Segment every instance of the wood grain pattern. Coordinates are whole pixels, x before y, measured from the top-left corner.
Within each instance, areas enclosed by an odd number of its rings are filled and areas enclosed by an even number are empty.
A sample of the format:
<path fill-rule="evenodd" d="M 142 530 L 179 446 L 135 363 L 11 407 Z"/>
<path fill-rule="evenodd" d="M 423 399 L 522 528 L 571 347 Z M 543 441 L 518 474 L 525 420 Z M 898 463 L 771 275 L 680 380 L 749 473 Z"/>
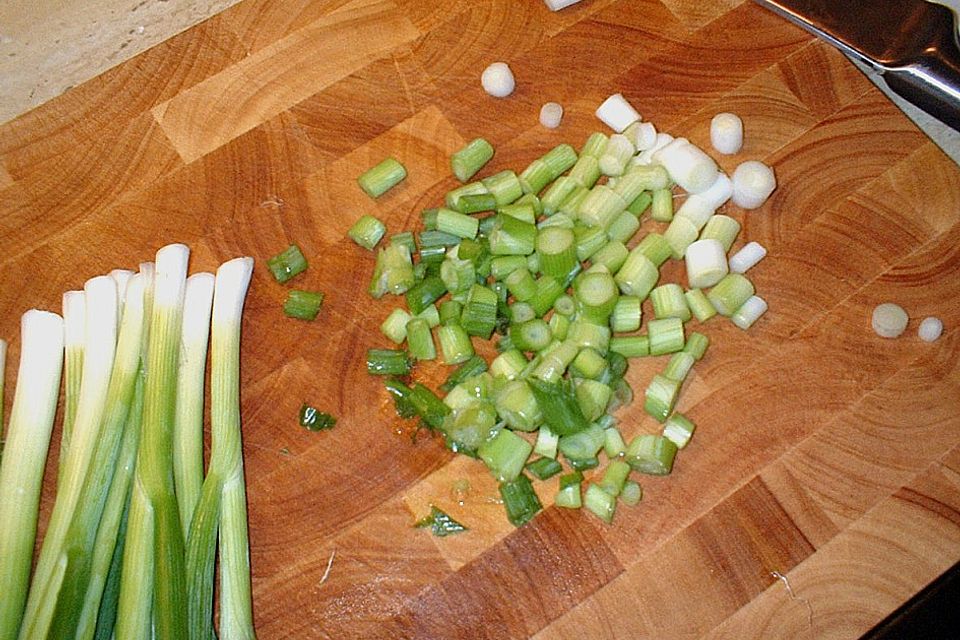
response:
<path fill-rule="evenodd" d="M 839 53 L 751 3 L 737 0 L 587 0 L 555 14 L 538 2 L 439 0 L 242 0 L 231 8 L 0 128 L 0 337 L 10 340 L 10 363 L 18 358 L 18 317 L 29 307 L 59 309 L 61 293 L 115 267 L 138 265 L 167 242 L 188 242 L 193 250 L 192 271 L 211 270 L 224 260 L 244 253 L 258 260 L 243 325 L 243 406 L 256 622 L 261 638 L 855 638 L 960 558 L 960 171 Z M 498 150 L 485 171 L 522 167 L 562 140 L 578 145 L 599 125 L 592 112 L 613 91 L 621 91 L 659 128 L 708 146 L 710 117 L 733 110 L 746 121 L 746 144 L 739 155 L 717 158 L 727 172 L 749 157 L 774 164 L 780 187 L 768 204 L 753 213 L 726 207 L 744 227 L 736 246 L 757 239 L 770 253 L 750 274 L 771 311 L 746 334 L 722 319 L 701 326 L 713 343 L 686 387 L 680 406 L 699 426 L 669 478 L 645 478 L 643 503 L 619 510 L 614 526 L 552 506 L 554 484 L 538 486 L 546 511 L 519 531 L 506 522 L 492 478 L 478 462 L 455 457 L 430 437 L 412 441 L 381 387 L 361 366 L 364 349 L 385 343 L 377 327 L 396 302 L 370 299 L 365 292 L 374 259 L 343 235 L 360 214 L 375 213 L 393 232 L 416 225 L 420 209 L 435 205 L 456 182 L 447 165 L 450 152 L 481 134 Z M 296 240 L 312 263 L 296 285 L 327 291 L 322 323 L 291 322 L 279 311 L 286 292 L 263 268 L 263 261 Z M 387 154 L 402 159 L 409 179 L 375 202 L 358 190 L 354 177 Z M 883 300 L 898 300 L 912 315 L 908 332 L 898 340 L 880 340 L 869 328 L 869 311 Z M 498 58 L 511 62 L 518 89 L 508 100 L 493 100 L 478 87 L 481 68 Z M 410 526 L 434 503 L 471 527 L 463 536 L 438 539 Z M 339 415 L 337 429 L 315 435 L 296 426 L 296 411 L 306 399 Z M 565 104 L 565 123 L 555 132 L 537 126 L 537 110 L 548 99 Z M 636 404 L 619 413 L 625 437 L 657 428 Z M 925 315 L 941 316 L 947 329 L 939 343 L 921 344 L 914 331 Z M 637 361 L 627 375 L 637 390 L 663 365 L 663 358 Z M 40 529 L 53 502 L 54 465 L 48 465 Z M 421 367 L 428 383 L 442 379 L 444 366 Z M 665 278 L 681 277 L 680 265 L 667 264 Z"/>

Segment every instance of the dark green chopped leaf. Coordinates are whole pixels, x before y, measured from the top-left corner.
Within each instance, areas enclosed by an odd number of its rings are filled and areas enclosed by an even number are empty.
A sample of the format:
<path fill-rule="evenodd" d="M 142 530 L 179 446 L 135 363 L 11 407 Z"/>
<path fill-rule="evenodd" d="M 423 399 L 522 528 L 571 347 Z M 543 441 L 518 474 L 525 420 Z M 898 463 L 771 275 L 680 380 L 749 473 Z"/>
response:
<path fill-rule="evenodd" d="M 300 425 L 311 431 L 319 431 L 332 428 L 336 423 L 336 419 L 328 413 L 318 411 L 316 408 L 304 403 L 301 407 L 299 415 L 299 419 Z"/>
<path fill-rule="evenodd" d="M 563 380 L 557 383 L 550 383 L 531 377 L 528 381 L 543 415 L 544 421 L 552 432 L 561 436 L 573 434 L 587 429 L 589 425 L 578 403 L 572 381 L 568 380 Z"/>
<path fill-rule="evenodd" d="M 405 419 L 415 417 L 417 413 L 416 409 L 409 397 L 412 392 L 409 386 L 398 380 L 391 378 L 385 381 L 385 387 L 394 399 L 395 407 L 398 416 Z"/>
<path fill-rule="evenodd" d="M 438 537 L 443 537 L 463 532 L 469 529 L 435 506 L 431 506 L 431 513 L 414 524 L 415 528 L 430 528 L 433 534 Z"/>
<path fill-rule="evenodd" d="M 562 470 L 562 466 L 557 460 L 546 457 L 542 457 L 527 463 L 526 468 L 533 476 L 542 481 L 550 478 L 557 474 Z"/>
<path fill-rule="evenodd" d="M 499 490 L 507 513 L 508 519 L 514 526 L 519 527 L 531 520 L 542 508 L 541 504 L 529 478 L 522 474 L 514 480 L 499 484 Z"/>

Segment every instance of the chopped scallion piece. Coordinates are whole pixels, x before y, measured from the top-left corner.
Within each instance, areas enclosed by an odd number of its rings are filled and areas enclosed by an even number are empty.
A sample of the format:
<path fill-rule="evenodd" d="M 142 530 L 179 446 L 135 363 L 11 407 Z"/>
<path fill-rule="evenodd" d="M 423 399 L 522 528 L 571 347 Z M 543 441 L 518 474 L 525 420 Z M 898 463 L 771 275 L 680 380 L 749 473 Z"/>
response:
<path fill-rule="evenodd" d="M 649 337 L 644 335 L 636 335 L 634 336 L 615 336 L 610 339 L 609 350 L 619 354 L 627 358 L 650 356 Z"/>
<path fill-rule="evenodd" d="M 688 306 L 693 316 L 700 322 L 705 322 L 716 315 L 716 311 L 712 304 L 702 289 L 694 288 L 683 293 Z"/>
<path fill-rule="evenodd" d="M 389 349 L 369 349 L 367 353 L 367 372 L 374 375 L 406 375 L 410 373 L 412 366 L 412 362 L 406 351 Z"/>
<path fill-rule="evenodd" d="M 372 297 L 379 298 L 388 293 L 399 295 L 409 290 L 417 282 L 410 253 L 406 245 L 398 244 L 392 244 L 380 249 L 378 253 L 376 263 L 368 291 Z M 442 250 L 440 256 L 442 260 Z"/>
<path fill-rule="evenodd" d="M 516 479 L 520 476 L 527 459 L 534 448 L 525 440 L 508 429 L 499 429 L 495 436 L 481 444 L 477 453 L 497 480 L 503 482 L 508 482 Z"/>
<path fill-rule="evenodd" d="M 497 206 L 502 207 L 518 200 L 524 193 L 521 183 L 517 175 L 512 170 L 505 170 L 482 179 L 482 183 L 494 197 Z"/>
<path fill-rule="evenodd" d="M 755 292 L 753 285 L 743 274 L 731 273 L 723 277 L 706 295 L 718 313 L 724 316 L 731 317 Z"/>
<path fill-rule="evenodd" d="M 620 495 L 631 471 L 629 464 L 621 460 L 615 460 L 609 463 L 600 482 L 598 484 L 605 492 L 615 497 Z"/>
<path fill-rule="evenodd" d="M 638 330 L 641 324 L 642 314 L 642 304 L 640 298 L 635 296 L 620 296 L 610 316 L 610 326 L 612 331 L 618 333 L 624 333 Z"/>
<path fill-rule="evenodd" d="M 669 417 L 676 403 L 679 393 L 681 382 L 656 373 L 651 380 L 645 392 L 644 410 L 650 415 L 662 423 Z"/>
<path fill-rule="evenodd" d="M 603 448 L 606 455 L 610 460 L 618 457 L 625 451 L 626 446 L 621 433 L 617 427 L 609 427 L 604 430 L 604 443 Z"/>
<path fill-rule="evenodd" d="M 589 458 L 584 458 L 580 459 L 576 458 L 567 458 L 567 461 L 571 468 L 577 471 L 583 471 L 596 468 L 599 466 L 599 459 L 596 457 L 591 457 Z"/>
<path fill-rule="evenodd" d="M 670 353 L 681 350 L 684 345 L 684 331 L 682 321 L 674 316 L 650 321 L 647 325 L 650 351 L 650 355 L 655 356 Z"/>
<path fill-rule="evenodd" d="M 663 372 L 664 376 L 682 383 L 686 378 L 693 366 L 695 359 L 693 355 L 684 351 L 678 351 L 672 355 L 666 367 Z"/>
<path fill-rule="evenodd" d="M 529 479 L 524 475 L 520 475 L 514 480 L 501 483 L 499 489 L 507 513 L 508 519 L 514 526 L 519 527 L 527 523 L 543 508 L 537 496 Z"/>
<path fill-rule="evenodd" d="M 671 222 L 674 216 L 673 201 L 673 194 L 671 190 L 667 188 L 652 190 L 651 218 L 656 221 L 663 222 Z"/>
<path fill-rule="evenodd" d="M 624 486 L 619 497 L 626 505 L 634 506 L 640 502 L 643 494 L 642 487 L 636 482 L 628 480 L 624 485 Z"/>
<path fill-rule="evenodd" d="M 300 249 L 296 244 L 291 244 L 289 247 L 279 254 L 268 259 L 267 262 L 268 267 L 277 282 L 284 283 L 306 270 L 308 265 L 307 262 Z"/>
<path fill-rule="evenodd" d="M 570 381 L 563 381 L 552 383 L 537 379 L 532 377 L 528 382 L 533 391 L 544 417 L 544 421 L 553 432 L 561 436 L 570 435 L 587 429 L 589 425 L 581 410 Z"/>
<path fill-rule="evenodd" d="M 684 448 L 688 443 L 692 436 L 695 429 L 695 424 L 685 416 L 679 412 L 675 412 L 669 417 L 664 425 L 663 432 L 663 436 L 675 444 L 678 449 Z"/>
<path fill-rule="evenodd" d="M 466 182 L 478 172 L 494 155 L 494 149 L 490 143 L 482 138 L 476 138 L 455 153 L 451 157 L 451 170 L 460 182 Z"/>
<path fill-rule="evenodd" d="M 469 335 L 464 328 L 457 324 L 449 324 L 438 327 L 437 333 L 437 337 L 440 343 L 443 360 L 445 364 L 459 364 L 466 361 L 475 354 L 475 352 Z"/>
<path fill-rule="evenodd" d="M 655 285 L 660 276 L 659 269 L 647 256 L 640 252 L 633 250 L 614 277 L 621 292 L 626 295 L 636 296 L 642 300 L 646 298 Z"/>
<path fill-rule="evenodd" d="M 481 373 L 485 372 L 488 368 L 485 360 L 480 356 L 475 355 L 462 363 L 453 371 L 449 375 L 444 383 L 440 385 L 439 389 L 444 392 L 448 392 L 454 387 L 460 384 L 466 380 Z"/>
<path fill-rule="evenodd" d="M 386 227 L 383 222 L 372 215 L 366 214 L 359 218 L 349 230 L 348 235 L 355 243 L 364 248 L 372 251 L 382 238 L 386 231 Z"/>
<path fill-rule="evenodd" d="M 677 450 L 677 446 L 670 440 L 660 435 L 652 434 L 643 434 L 636 437 L 630 444 L 625 453 L 625 461 L 636 471 L 651 475 L 668 475 L 671 471 Z"/>
<path fill-rule="evenodd" d="M 526 470 L 537 479 L 542 481 L 550 478 L 556 475 L 562 471 L 562 466 L 557 460 L 547 457 L 542 457 L 526 464 Z"/>
<path fill-rule="evenodd" d="M 590 483 L 583 497 L 583 506 L 589 511 L 608 524 L 612 523 L 616 507 L 616 497 L 608 493 L 598 485 Z"/>
<path fill-rule="evenodd" d="M 409 356 L 417 360 L 432 360 L 436 358 L 436 349 L 433 340 L 432 334 L 428 323 L 425 319 L 419 318 L 412 318 L 406 325 Z"/>
<path fill-rule="evenodd" d="M 704 334 L 697 332 L 692 332 L 687 339 L 683 350 L 688 353 L 694 356 L 695 360 L 700 360 L 705 353 L 709 345 L 709 338 Z"/>
<path fill-rule="evenodd" d="M 430 514 L 419 520 L 413 526 L 417 528 L 429 528 L 434 536 L 439 537 L 444 537 L 467 531 L 466 527 L 435 506 L 431 506 L 431 510 Z"/>
<path fill-rule="evenodd" d="M 407 174 L 406 169 L 396 158 L 388 157 L 361 175 L 358 179 L 359 186 L 371 197 L 378 198 L 405 178 Z"/>
<path fill-rule="evenodd" d="M 412 389 L 408 386 L 398 380 L 389 377 L 385 382 L 385 387 L 394 400 L 397 415 L 402 418 L 410 418 L 417 415 L 417 410 L 411 401 Z"/>
<path fill-rule="evenodd" d="M 289 317 L 310 321 L 316 319 L 324 298 L 324 293 L 293 289 L 288 292 L 286 300 L 283 306 L 283 312 Z"/>
<path fill-rule="evenodd" d="M 304 402 L 301 407 L 299 413 L 299 425 L 311 431 L 319 431 L 332 428 L 336 424 L 336 420 L 331 414 L 323 412 Z"/>
<path fill-rule="evenodd" d="M 545 458 L 555 459 L 557 456 L 559 436 L 553 433 L 546 425 L 542 425 L 537 432 L 537 438 L 533 452 Z"/>
<path fill-rule="evenodd" d="M 447 291 L 446 285 L 440 277 L 430 275 L 409 289 L 405 295 L 408 308 L 413 315 L 417 315 L 444 295 Z"/>
<path fill-rule="evenodd" d="M 668 318 L 679 318 L 683 323 L 691 318 L 691 313 L 686 301 L 682 287 L 675 283 L 665 283 L 654 288 L 649 295 L 654 310 L 654 314 L 657 319 Z"/>
<path fill-rule="evenodd" d="M 427 387 L 420 383 L 414 383 L 407 398 L 417 414 L 431 429 L 440 429 L 447 415 L 451 412 L 450 408 L 446 405 Z"/>

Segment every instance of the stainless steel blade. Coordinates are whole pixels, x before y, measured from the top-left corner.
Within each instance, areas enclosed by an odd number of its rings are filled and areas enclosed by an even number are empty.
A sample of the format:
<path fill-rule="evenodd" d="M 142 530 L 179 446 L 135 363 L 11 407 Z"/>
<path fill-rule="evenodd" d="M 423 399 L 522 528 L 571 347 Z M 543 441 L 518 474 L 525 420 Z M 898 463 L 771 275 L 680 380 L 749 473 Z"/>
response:
<path fill-rule="evenodd" d="M 866 63 L 881 73 L 892 91 L 960 132 L 960 50 L 952 11 L 943 6 L 920 0 L 754 0 L 829 42 L 851 56 Z"/>

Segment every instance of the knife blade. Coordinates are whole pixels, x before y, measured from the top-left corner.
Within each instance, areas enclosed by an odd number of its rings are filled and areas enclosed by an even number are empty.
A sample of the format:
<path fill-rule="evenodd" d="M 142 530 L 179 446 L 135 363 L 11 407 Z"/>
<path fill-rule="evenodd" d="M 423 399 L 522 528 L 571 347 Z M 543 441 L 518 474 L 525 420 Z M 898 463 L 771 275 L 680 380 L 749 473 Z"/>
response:
<path fill-rule="evenodd" d="M 862 61 L 877 71 L 892 91 L 955 130 L 960 131 L 960 56 L 953 12 L 946 7 L 921 0 L 754 0 L 760 4 L 825 40 L 854 58 Z"/>

